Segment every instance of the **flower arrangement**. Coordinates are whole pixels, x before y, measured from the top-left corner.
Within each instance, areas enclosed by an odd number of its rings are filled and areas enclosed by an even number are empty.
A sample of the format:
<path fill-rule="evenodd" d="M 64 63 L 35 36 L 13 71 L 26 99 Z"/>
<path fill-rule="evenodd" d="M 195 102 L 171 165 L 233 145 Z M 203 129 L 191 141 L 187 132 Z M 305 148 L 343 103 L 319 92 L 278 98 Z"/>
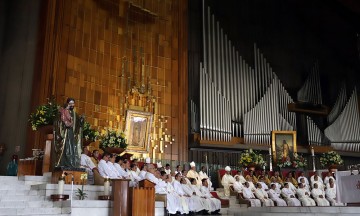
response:
<path fill-rule="evenodd" d="M 99 132 L 92 128 L 91 129 L 91 125 L 87 122 L 85 121 L 83 128 L 83 138 L 87 141 L 93 142 L 96 141 L 100 134 L 99 133 Z"/>
<path fill-rule="evenodd" d="M 307 161 L 303 156 L 298 154 L 299 153 L 294 152 L 293 154 L 293 158 L 292 167 L 297 168 L 305 168 L 307 165 Z"/>
<path fill-rule="evenodd" d="M 257 152 L 256 152 L 251 149 L 247 150 L 246 150 L 240 154 L 240 159 L 239 164 L 243 166 L 248 166 L 252 164 L 260 166 L 262 166 L 266 163 L 265 162 L 262 156 L 262 155 Z"/>
<path fill-rule="evenodd" d="M 100 147 L 104 149 L 104 148 L 109 147 L 121 148 L 125 149 L 127 146 L 125 135 L 122 131 L 117 131 L 109 129 L 101 136 L 100 141 Z"/>
<path fill-rule="evenodd" d="M 279 158 L 277 165 L 281 168 L 303 168 L 307 166 L 307 161 L 303 156 L 298 154 L 299 153 L 294 152 L 293 154 L 292 152 L 292 156 L 290 159 L 290 156 L 284 157 L 282 153 L 280 153 Z"/>
<path fill-rule="evenodd" d="M 321 157 L 320 158 L 320 162 L 323 167 L 329 166 L 332 165 L 339 165 L 343 164 L 343 160 L 342 160 L 340 155 L 334 151 L 331 151 L 327 153 L 323 153 Z"/>
<path fill-rule="evenodd" d="M 31 123 L 32 130 L 36 131 L 40 127 L 47 125 L 52 125 L 54 120 L 58 114 L 60 106 L 56 104 L 56 103 L 53 99 L 49 99 L 47 104 L 41 105 L 37 107 L 35 112 L 30 114 L 29 119 L 30 125 Z"/>
<path fill-rule="evenodd" d="M 84 184 L 87 179 L 87 173 L 83 173 L 82 175 L 81 173 L 80 179 L 82 183 L 81 190 L 79 187 L 78 190 L 76 193 L 76 196 L 80 199 L 78 200 L 83 200 L 87 197 L 87 193 L 84 192 Z"/>

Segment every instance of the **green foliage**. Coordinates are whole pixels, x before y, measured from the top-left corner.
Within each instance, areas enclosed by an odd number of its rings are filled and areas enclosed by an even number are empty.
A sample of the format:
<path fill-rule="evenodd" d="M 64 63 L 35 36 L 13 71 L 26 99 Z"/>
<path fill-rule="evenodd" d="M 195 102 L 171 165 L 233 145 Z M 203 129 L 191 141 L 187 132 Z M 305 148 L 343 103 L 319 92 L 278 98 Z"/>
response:
<path fill-rule="evenodd" d="M 37 107 L 35 112 L 31 113 L 29 117 L 29 121 L 33 130 L 35 131 L 40 127 L 47 125 L 52 125 L 57 115 L 58 115 L 60 106 L 56 104 L 56 103 L 53 99 L 49 99 L 47 104 L 41 105 Z"/>
<path fill-rule="evenodd" d="M 105 134 L 102 135 L 100 139 L 100 147 L 103 148 L 109 147 L 124 148 L 124 150 L 127 146 L 125 135 L 122 131 L 117 131 L 109 129 L 108 129 Z"/>
<path fill-rule="evenodd" d="M 262 166 L 266 163 L 265 162 L 262 155 L 257 152 L 252 150 L 253 149 L 248 149 L 250 150 L 246 150 L 240 154 L 240 159 L 239 164 L 243 166 L 247 166 L 251 164 L 258 165 L 258 166 Z"/>
<path fill-rule="evenodd" d="M 83 128 L 83 137 L 86 141 L 90 141 L 92 142 L 96 141 L 100 134 L 99 132 L 92 128 L 90 124 L 89 123 L 85 121 Z"/>
<path fill-rule="evenodd" d="M 329 166 L 332 165 L 339 165 L 343 164 L 343 160 L 342 160 L 340 155 L 336 152 L 335 151 L 331 151 L 326 153 L 325 154 L 324 152 L 320 158 L 320 162 L 323 167 Z"/>

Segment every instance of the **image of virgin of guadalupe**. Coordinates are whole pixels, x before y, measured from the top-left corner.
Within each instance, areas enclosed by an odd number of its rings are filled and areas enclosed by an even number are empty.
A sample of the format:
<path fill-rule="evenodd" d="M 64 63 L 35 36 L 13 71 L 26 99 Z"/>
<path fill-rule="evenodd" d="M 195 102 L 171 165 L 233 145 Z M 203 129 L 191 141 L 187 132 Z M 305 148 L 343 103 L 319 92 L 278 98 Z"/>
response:
<path fill-rule="evenodd" d="M 60 108 L 58 118 L 54 122 L 54 134 L 53 157 L 53 163 L 55 167 L 77 168 L 80 167 L 80 161 L 82 138 L 82 129 L 84 122 L 84 116 L 79 117 L 74 110 L 75 104 L 75 100 L 71 98 L 68 98 L 66 103 L 63 108 Z"/>

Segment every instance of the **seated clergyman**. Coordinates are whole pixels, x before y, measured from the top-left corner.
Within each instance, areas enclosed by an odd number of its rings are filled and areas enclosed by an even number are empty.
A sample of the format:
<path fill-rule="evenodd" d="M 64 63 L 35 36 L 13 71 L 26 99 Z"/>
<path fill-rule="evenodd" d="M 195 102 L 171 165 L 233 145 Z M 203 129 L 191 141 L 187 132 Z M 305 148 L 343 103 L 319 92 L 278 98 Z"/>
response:
<path fill-rule="evenodd" d="M 276 201 L 277 206 L 287 206 L 286 202 L 281 198 L 280 192 L 277 191 L 276 186 L 275 184 L 271 184 L 270 189 L 268 192 L 269 198 L 272 199 L 275 203 Z"/>
<path fill-rule="evenodd" d="M 342 203 L 337 202 L 336 199 L 336 189 L 334 181 L 330 179 L 329 182 L 329 188 L 328 186 L 325 192 L 326 197 L 327 199 L 331 204 L 331 206 L 344 206 L 344 204 Z"/>
<path fill-rule="evenodd" d="M 296 193 L 298 197 L 302 204 L 302 206 L 316 206 L 316 204 L 314 200 L 310 197 L 310 193 L 306 191 L 306 190 L 302 184 L 303 183 L 299 183 L 299 187 L 296 191 Z"/>
<path fill-rule="evenodd" d="M 330 204 L 328 200 L 326 200 L 325 196 L 325 192 L 323 190 L 319 189 L 317 184 L 315 182 L 314 187 L 311 192 L 311 194 L 316 202 L 318 206 L 330 206 Z"/>
<path fill-rule="evenodd" d="M 251 207 L 261 207 L 261 201 L 255 197 L 252 190 L 249 185 L 249 182 L 245 182 L 245 187 L 243 189 L 243 195 L 244 199 L 249 200 L 250 202 Z"/>
<path fill-rule="evenodd" d="M 285 181 L 284 186 L 281 191 L 281 195 L 283 196 L 286 201 L 288 206 L 301 206 L 301 202 L 295 197 L 295 193 L 289 188 L 289 184 L 286 182 Z"/>
<path fill-rule="evenodd" d="M 274 204 L 273 200 L 269 199 L 267 192 L 262 188 L 262 185 L 259 181 L 256 185 L 256 188 L 254 192 L 255 196 L 260 200 L 263 206 L 274 206 Z"/>

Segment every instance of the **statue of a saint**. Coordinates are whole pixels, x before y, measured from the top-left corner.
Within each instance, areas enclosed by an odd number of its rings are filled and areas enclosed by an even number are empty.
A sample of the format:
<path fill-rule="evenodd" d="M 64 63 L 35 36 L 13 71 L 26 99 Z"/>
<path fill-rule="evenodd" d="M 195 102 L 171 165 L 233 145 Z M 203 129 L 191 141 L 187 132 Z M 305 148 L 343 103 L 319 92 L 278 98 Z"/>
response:
<path fill-rule="evenodd" d="M 74 112 L 75 100 L 69 97 L 64 107 L 59 109 L 60 115 L 58 119 L 54 123 L 55 138 L 54 139 L 54 163 L 55 167 L 79 168 L 80 164 L 80 160 L 82 139 L 82 128 L 84 121 L 84 117 L 82 116 L 80 117 Z"/>

